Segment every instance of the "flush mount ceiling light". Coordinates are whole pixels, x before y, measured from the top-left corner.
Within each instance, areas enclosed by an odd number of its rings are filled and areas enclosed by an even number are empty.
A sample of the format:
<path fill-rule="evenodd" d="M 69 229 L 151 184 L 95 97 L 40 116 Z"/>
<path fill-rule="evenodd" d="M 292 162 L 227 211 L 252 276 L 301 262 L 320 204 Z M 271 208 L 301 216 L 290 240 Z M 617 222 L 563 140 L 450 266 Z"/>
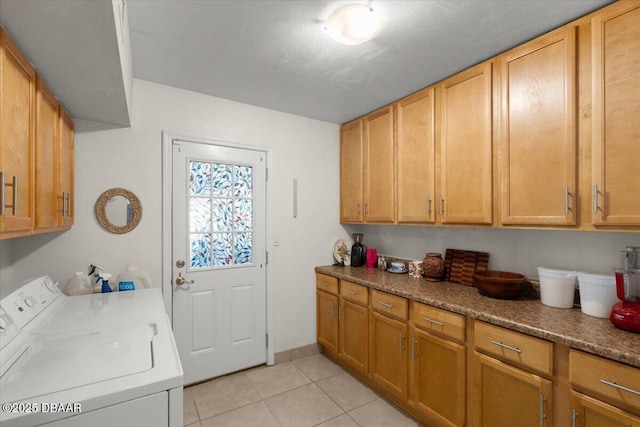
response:
<path fill-rule="evenodd" d="M 371 7 L 355 4 L 343 7 L 332 13 L 328 18 L 325 25 L 325 29 L 331 38 L 340 43 L 347 45 L 356 45 L 370 41 L 377 36 L 381 28 L 381 21 Z"/>

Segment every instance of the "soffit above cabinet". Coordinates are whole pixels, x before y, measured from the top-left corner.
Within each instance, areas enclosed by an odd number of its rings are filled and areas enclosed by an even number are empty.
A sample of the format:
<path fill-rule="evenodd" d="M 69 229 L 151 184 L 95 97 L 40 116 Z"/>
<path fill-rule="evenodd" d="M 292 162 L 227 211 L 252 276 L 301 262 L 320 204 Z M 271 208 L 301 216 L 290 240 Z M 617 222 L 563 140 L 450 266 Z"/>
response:
<path fill-rule="evenodd" d="M 0 0 L 0 23 L 76 122 L 76 130 L 81 132 L 84 120 L 91 129 L 129 126 L 132 77 L 132 63 L 126 9 L 122 0 L 58 0 L 45 1 L 24 0 Z"/>

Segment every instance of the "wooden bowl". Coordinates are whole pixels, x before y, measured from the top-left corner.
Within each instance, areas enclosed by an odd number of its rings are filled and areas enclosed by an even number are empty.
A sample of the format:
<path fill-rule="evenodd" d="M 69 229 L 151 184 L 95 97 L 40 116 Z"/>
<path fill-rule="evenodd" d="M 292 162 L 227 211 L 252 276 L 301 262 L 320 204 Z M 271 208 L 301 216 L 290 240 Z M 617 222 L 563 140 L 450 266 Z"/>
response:
<path fill-rule="evenodd" d="M 486 271 L 478 271 L 473 274 L 473 281 L 480 294 L 493 298 L 504 299 L 513 299 L 519 296 L 527 279 L 525 276 L 517 273 L 485 270 Z"/>

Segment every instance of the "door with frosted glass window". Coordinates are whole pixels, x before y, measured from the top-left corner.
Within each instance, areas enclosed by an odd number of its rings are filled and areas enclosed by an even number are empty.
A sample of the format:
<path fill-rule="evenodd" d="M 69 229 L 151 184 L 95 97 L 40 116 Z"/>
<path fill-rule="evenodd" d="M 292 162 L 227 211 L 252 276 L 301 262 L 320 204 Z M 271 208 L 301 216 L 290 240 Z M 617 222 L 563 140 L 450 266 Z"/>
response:
<path fill-rule="evenodd" d="M 184 371 L 184 382 L 188 384 L 265 363 L 267 355 L 266 342 L 266 245 L 265 241 L 266 195 L 266 154 L 260 151 L 184 141 L 173 140 L 173 173 L 172 205 L 173 213 L 173 267 L 173 328 Z"/>

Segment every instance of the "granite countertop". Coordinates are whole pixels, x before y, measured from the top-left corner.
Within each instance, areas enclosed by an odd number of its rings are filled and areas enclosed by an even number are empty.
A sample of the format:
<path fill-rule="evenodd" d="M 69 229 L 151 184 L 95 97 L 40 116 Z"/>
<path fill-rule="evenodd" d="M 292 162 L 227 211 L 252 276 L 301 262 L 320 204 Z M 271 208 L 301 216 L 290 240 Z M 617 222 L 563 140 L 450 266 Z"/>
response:
<path fill-rule="evenodd" d="M 499 300 L 480 295 L 476 288 L 449 282 L 430 282 L 423 279 L 415 279 L 406 274 L 394 274 L 375 269 L 359 267 L 322 266 L 315 268 L 316 272 L 346 280 L 470 317 L 564 345 L 640 368 L 640 335 L 618 329 L 612 325 L 608 319 L 598 318 L 583 314 L 579 308 L 563 309 L 546 306 L 536 299 Z"/>

